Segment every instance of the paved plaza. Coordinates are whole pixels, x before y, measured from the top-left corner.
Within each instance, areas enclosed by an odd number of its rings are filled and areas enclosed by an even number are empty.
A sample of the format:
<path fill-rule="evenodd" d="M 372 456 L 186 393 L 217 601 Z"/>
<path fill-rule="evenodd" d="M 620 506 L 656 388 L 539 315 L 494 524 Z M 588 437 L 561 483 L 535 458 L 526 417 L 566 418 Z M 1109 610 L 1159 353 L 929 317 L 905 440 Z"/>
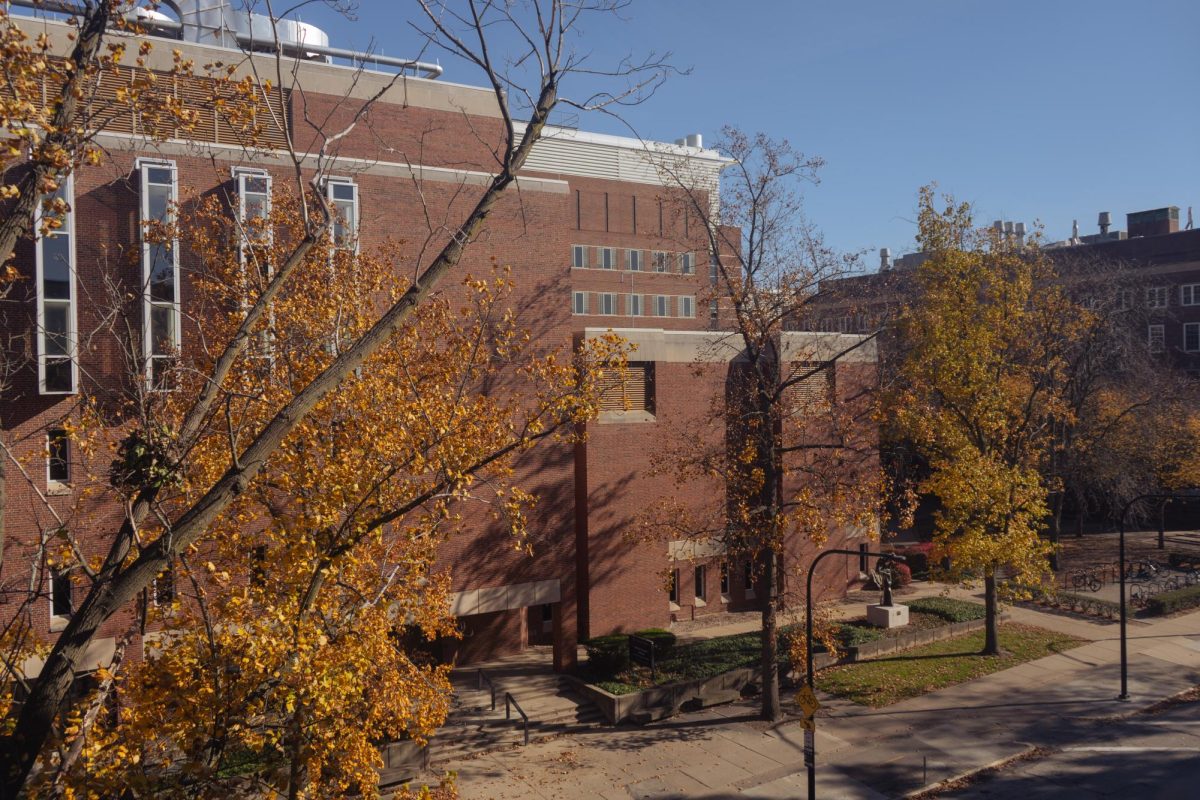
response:
<path fill-rule="evenodd" d="M 1130 623 L 1130 701 L 1119 702 L 1118 625 L 1023 608 L 1008 610 L 1013 620 L 1068 633 L 1090 642 L 1081 647 L 883 708 L 872 709 L 824 696 L 817 732 L 818 797 L 842 799 L 902 797 L 940 782 L 1042 748 L 1085 747 L 1118 718 L 1133 714 L 1200 683 L 1200 611 L 1149 624 Z M 703 798 L 804 798 L 806 791 L 802 728 L 795 718 L 772 727 L 758 720 L 754 703 L 737 703 L 679 716 L 645 727 L 602 727 L 519 748 L 446 764 L 457 773 L 463 798 Z"/>

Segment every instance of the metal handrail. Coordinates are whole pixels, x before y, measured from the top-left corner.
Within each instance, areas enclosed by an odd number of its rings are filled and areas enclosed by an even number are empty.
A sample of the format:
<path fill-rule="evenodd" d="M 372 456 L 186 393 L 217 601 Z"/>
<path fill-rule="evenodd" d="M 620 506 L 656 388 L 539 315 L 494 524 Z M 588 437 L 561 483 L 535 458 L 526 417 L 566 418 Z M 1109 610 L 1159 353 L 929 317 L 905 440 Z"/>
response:
<path fill-rule="evenodd" d="M 497 688 L 493 682 L 483 669 L 478 669 L 477 674 L 478 678 L 477 683 L 477 688 L 482 691 L 485 682 L 490 689 L 491 705 L 491 710 L 495 712 L 496 706 L 496 696 Z"/>
<path fill-rule="evenodd" d="M 505 694 L 506 720 L 511 719 L 511 707 L 515 707 L 522 718 L 524 729 L 524 744 L 529 745 L 529 718 L 511 693 L 506 691 Z"/>

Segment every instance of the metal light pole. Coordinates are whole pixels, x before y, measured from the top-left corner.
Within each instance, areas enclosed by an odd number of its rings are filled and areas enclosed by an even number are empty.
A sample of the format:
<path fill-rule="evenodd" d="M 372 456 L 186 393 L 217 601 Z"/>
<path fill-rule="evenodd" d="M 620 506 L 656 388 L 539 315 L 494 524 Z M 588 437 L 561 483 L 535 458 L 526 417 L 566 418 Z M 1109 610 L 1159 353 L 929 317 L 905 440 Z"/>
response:
<path fill-rule="evenodd" d="M 831 549 L 822 552 L 811 563 L 807 574 L 806 587 L 806 648 L 807 686 L 810 693 L 815 691 L 814 673 L 812 580 L 816 567 L 826 556 L 840 554 L 858 557 L 865 555 L 869 557 L 876 557 L 885 562 L 904 562 L 905 558 L 896 554 L 875 553 L 844 549 Z M 811 739 L 806 745 L 807 778 L 808 800 L 815 800 L 815 716 L 812 727 L 806 730 L 806 739 Z"/>
<path fill-rule="evenodd" d="M 1144 500 L 1158 499 L 1166 502 L 1172 500 L 1191 501 L 1200 500 L 1199 496 L 1162 493 L 1150 493 L 1137 496 L 1131 500 L 1123 507 L 1119 520 L 1119 569 L 1120 649 L 1121 685 L 1118 700 L 1125 701 L 1129 700 L 1128 684 L 1127 623 L 1125 548 L 1125 523 L 1127 514 L 1133 505 Z"/>

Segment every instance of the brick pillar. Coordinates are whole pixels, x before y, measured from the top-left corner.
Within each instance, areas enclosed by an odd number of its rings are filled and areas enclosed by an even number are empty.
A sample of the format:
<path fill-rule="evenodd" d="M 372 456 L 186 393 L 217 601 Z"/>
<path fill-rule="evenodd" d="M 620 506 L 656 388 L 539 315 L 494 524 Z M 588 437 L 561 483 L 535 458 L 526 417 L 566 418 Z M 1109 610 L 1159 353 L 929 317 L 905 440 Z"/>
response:
<path fill-rule="evenodd" d="M 573 613 L 565 613 L 564 602 L 557 602 L 552 605 L 553 633 L 553 666 L 555 672 L 566 672 L 571 670 L 577 665 L 577 647 L 578 639 Z"/>

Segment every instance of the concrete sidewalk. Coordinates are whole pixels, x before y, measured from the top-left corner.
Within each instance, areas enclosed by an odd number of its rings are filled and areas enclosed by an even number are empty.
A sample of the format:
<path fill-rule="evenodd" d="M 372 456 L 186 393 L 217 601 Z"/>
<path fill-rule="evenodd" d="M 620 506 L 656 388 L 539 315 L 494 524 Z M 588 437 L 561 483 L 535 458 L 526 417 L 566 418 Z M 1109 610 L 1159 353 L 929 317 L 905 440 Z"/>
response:
<path fill-rule="evenodd" d="M 1200 683 L 1200 611 L 1155 623 L 1130 625 L 1130 702 L 1115 701 L 1119 686 L 1117 626 L 1016 607 L 1011 618 L 1092 640 L 1079 648 L 877 710 L 826 697 L 817 722 L 818 795 L 827 799 L 897 797 L 1040 746 L 1067 744 L 1106 724 L 1113 716 L 1126 715 Z M 457 772 L 463 798 L 628 798 L 805 798 L 802 730 L 794 719 L 771 728 L 756 720 L 754 704 L 741 703 L 684 715 L 643 728 L 607 728 L 446 765 Z"/>

